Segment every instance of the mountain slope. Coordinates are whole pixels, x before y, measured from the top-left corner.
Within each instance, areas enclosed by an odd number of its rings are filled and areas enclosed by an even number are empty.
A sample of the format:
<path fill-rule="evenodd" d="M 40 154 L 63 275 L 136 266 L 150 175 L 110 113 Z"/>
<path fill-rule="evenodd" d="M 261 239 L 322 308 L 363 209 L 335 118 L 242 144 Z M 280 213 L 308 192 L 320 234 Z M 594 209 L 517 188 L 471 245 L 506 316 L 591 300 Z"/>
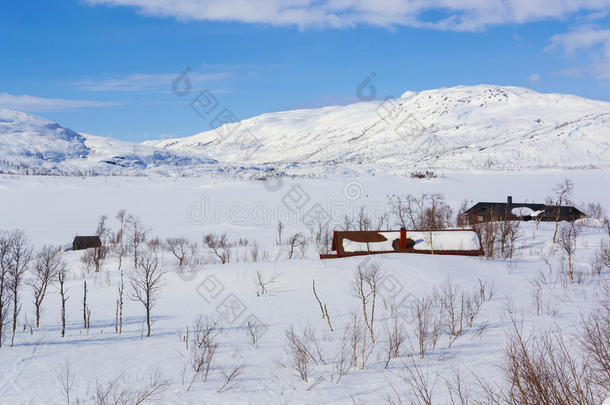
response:
<path fill-rule="evenodd" d="M 202 155 L 186 155 L 150 146 L 79 133 L 58 124 L 30 114 L 0 108 L 0 172 L 36 174 L 132 174 L 147 173 L 170 174 L 187 171 L 205 172 L 221 170 L 217 161 Z"/>
<path fill-rule="evenodd" d="M 239 162 L 246 160 L 253 163 L 275 165 L 289 172 L 310 171 L 313 167 L 380 169 L 399 172 L 419 168 L 506 170 L 548 168 L 610 168 L 610 140 L 607 134 L 610 127 L 610 103 L 585 99 L 577 96 L 538 93 L 524 88 L 478 85 L 405 93 L 401 98 L 380 102 L 364 102 L 351 105 L 265 114 L 233 124 L 226 124 L 217 131 L 207 131 L 190 137 L 153 142 L 148 144 L 183 153 L 204 153 L 222 161 Z"/>

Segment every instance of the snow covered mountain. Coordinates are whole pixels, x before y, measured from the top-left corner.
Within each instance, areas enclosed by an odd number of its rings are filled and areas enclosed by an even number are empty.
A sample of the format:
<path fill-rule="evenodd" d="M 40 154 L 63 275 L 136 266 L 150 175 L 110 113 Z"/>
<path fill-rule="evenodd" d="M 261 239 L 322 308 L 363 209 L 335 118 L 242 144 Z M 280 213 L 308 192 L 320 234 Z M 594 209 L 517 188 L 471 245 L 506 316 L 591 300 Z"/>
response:
<path fill-rule="evenodd" d="M 214 172 L 253 173 L 272 170 L 291 175 L 315 175 L 350 173 L 375 173 L 406 174 L 416 170 L 520 170 L 553 168 L 570 169 L 610 169 L 610 103 L 568 95 L 538 93 L 524 88 L 478 85 L 405 93 L 399 98 L 337 106 L 265 114 L 188 137 L 137 144 L 77 133 L 60 125 L 29 114 L 0 109 L 0 172 L 15 172 L 26 168 L 28 173 L 77 171 L 94 174 L 135 174 L 191 175 Z"/>
<path fill-rule="evenodd" d="M 0 172 L 36 174 L 135 174 L 145 172 L 164 174 L 172 174 L 178 171 L 194 170 L 203 171 L 219 171 L 218 161 L 199 154 L 195 156 L 182 154 L 136 143 L 132 143 L 75 132 L 58 124 L 30 114 L 0 108 Z"/>
<path fill-rule="evenodd" d="M 524 88 L 480 85 L 462 86 L 417 92 L 408 92 L 396 99 L 339 106 L 265 114 L 186 138 L 157 141 L 148 144 L 183 153 L 203 153 L 225 162 L 244 162 L 273 165 L 289 173 L 310 172 L 314 167 L 329 170 L 387 171 L 399 173 L 415 169 L 457 169 L 508 170 L 554 168 L 610 168 L 610 103 L 568 95 L 538 93 Z"/>

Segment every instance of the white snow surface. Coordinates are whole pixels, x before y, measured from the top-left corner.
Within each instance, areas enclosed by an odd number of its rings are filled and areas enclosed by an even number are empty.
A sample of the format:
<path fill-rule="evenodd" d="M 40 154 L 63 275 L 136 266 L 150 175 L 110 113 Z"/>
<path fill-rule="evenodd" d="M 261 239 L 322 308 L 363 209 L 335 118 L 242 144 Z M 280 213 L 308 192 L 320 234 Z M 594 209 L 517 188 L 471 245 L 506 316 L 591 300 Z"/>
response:
<path fill-rule="evenodd" d="M 402 364 L 411 361 L 408 341 L 398 357 L 384 369 L 385 322 L 392 322 L 392 314 L 378 301 L 375 319 L 378 341 L 364 369 L 352 370 L 337 384 L 331 380 L 332 368 L 336 363 L 339 344 L 353 311 L 362 311 L 351 287 L 354 272 L 364 257 L 320 260 L 312 244 L 289 260 L 287 237 L 297 232 L 309 234 L 301 215 L 316 203 L 325 208 L 338 225 L 346 212 L 356 216 L 361 205 L 377 208 L 389 194 L 401 189 L 417 195 L 422 192 L 443 192 L 455 210 L 465 197 L 472 201 L 503 201 L 508 190 L 517 199 L 541 202 L 555 184 L 567 176 L 575 183 L 574 201 L 597 201 L 609 209 L 610 189 L 598 185 L 608 183 L 610 172 L 597 170 L 536 172 L 474 174 L 450 171 L 446 177 L 424 181 L 392 176 L 362 176 L 357 180 L 363 192 L 357 200 L 346 188 L 354 182 L 337 179 L 284 179 L 272 188 L 262 182 L 224 178 L 0 176 L 0 203 L 3 229 L 22 228 L 37 248 L 45 244 L 70 245 L 73 235 L 93 233 L 99 215 L 108 214 L 116 231 L 115 213 L 123 207 L 140 218 L 152 237 L 183 236 L 200 243 L 203 234 L 226 232 L 232 242 L 242 238 L 257 242 L 261 250 L 259 261 L 244 260 L 250 253 L 249 247 L 236 247 L 230 264 L 213 263 L 211 252 L 201 249 L 202 263 L 180 272 L 173 257 L 162 253 L 166 284 L 153 311 L 152 337 L 142 336 L 145 317 L 141 304 L 127 300 L 124 309 L 124 333 L 118 336 L 114 331 L 118 276 L 116 255 L 111 254 L 100 273 L 82 275 L 81 252 L 65 252 L 69 267 L 66 338 L 60 338 L 59 301 L 56 284 L 50 288 L 44 302 L 40 329 L 22 328 L 33 320 L 32 294 L 28 286 L 21 290 L 22 305 L 14 347 L 0 348 L 0 404 L 60 404 L 66 402 L 57 376 L 68 359 L 75 379 L 71 394 L 73 403 L 93 403 L 97 383 L 105 385 L 118 379 L 120 386 L 136 389 L 146 384 L 149 369 L 156 368 L 171 385 L 152 403 L 207 404 L 323 404 L 384 403 L 393 386 L 406 398 L 409 390 L 398 377 Z M 505 308 L 512 307 L 522 322 L 524 334 L 547 329 L 562 330 L 570 343 L 581 332 L 578 324 L 582 315 L 591 311 L 599 297 L 601 283 L 610 281 L 608 270 L 597 277 L 590 276 L 590 261 L 606 234 L 600 226 L 585 227 L 577 245 L 574 261 L 577 270 L 586 275 L 582 284 L 548 283 L 541 292 L 542 310 L 538 314 L 531 294 L 533 281 L 549 268 L 544 256 L 558 273 L 563 259 L 551 242 L 555 224 L 523 222 L 514 260 L 422 255 L 388 254 L 373 257 L 387 276 L 395 302 L 429 294 L 448 277 L 466 291 L 476 291 L 480 280 L 494 286 L 494 297 L 483 305 L 473 325 L 448 348 L 448 336 L 444 332 L 436 349 L 428 352 L 424 360 L 414 359 L 431 376 L 448 376 L 459 365 L 466 384 L 474 383 L 473 374 L 493 382 L 503 381 L 499 364 L 503 356 L 503 344 L 512 325 Z M 196 317 L 202 313 L 220 321 L 220 344 L 207 382 L 196 382 L 188 393 L 185 382 L 192 376 L 183 338 Z M 299 334 L 307 326 L 316 332 L 327 364 L 312 365 L 308 383 L 302 382 L 291 368 L 285 332 L 292 325 Z M 245 309 L 236 319 L 224 320 L 217 310 L 228 296 L 239 299 Z M 257 347 L 252 344 L 245 322 L 253 314 L 266 328 Z M 87 279 L 92 328 L 85 330 L 82 325 L 82 278 Z M 306 204 L 294 213 L 281 202 L 296 189 L 308 196 Z M 244 372 L 227 392 L 217 392 L 224 381 L 223 374 L 242 364 Z M 336 331 L 330 332 L 311 290 L 314 278 L 318 294 L 327 307 Z M 434 403 L 450 403 L 441 380 L 436 382 L 433 395 Z M 268 285 L 269 293 L 257 297 L 257 272 L 274 281 Z M 277 246 L 276 223 L 280 217 L 286 225 L 282 244 Z M 404 318 L 409 339 L 416 345 L 415 323 Z M 223 286 L 209 293 L 210 285 Z M 124 261 L 129 268 L 133 257 Z"/>

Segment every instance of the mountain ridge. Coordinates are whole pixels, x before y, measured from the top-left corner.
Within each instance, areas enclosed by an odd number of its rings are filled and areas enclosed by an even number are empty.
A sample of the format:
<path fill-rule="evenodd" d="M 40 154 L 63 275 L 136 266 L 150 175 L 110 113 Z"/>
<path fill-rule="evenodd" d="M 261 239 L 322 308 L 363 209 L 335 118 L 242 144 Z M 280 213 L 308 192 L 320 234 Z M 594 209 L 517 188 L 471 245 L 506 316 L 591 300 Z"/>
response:
<path fill-rule="evenodd" d="M 0 108 L 0 167 L 38 167 L 50 171 L 75 168 L 95 174 L 127 174 L 195 175 L 206 173 L 238 172 L 247 173 L 273 172 L 291 175 L 319 175 L 371 173 L 405 174 L 415 170 L 496 170 L 565 169 L 610 169 L 610 103 L 557 93 L 543 94 L 524 88 L 512 86 L 477 85 L 452 87 L 403 93 L 401 97 L 380 101 L 368 101 L 347 105 L 267 113 L 187 137 L 134 143 L 80 133 L 34 115 Z"/>

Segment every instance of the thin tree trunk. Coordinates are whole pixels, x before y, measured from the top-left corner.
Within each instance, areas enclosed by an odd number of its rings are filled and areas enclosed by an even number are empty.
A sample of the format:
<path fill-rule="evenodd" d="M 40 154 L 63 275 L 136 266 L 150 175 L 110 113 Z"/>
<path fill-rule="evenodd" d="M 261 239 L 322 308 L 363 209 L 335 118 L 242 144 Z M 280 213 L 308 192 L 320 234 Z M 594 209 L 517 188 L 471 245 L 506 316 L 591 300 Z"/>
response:
<path fill-rule="evenodd" d="M 18 288 L 16 280 L 13 287 L 13 311 L 12 328 L 11 345 L 9 346 L 13 347 L 14 345 L 14 339 L 16 330 L 18 314 L 19 310 L 18 303 Z"/>
<path fill-rule="evenodd" d="M 87 288 L 86 279 L 84 282 L 84 286 L 83 305 L 83 322 L 84 328 L 87 328 Z"/>

